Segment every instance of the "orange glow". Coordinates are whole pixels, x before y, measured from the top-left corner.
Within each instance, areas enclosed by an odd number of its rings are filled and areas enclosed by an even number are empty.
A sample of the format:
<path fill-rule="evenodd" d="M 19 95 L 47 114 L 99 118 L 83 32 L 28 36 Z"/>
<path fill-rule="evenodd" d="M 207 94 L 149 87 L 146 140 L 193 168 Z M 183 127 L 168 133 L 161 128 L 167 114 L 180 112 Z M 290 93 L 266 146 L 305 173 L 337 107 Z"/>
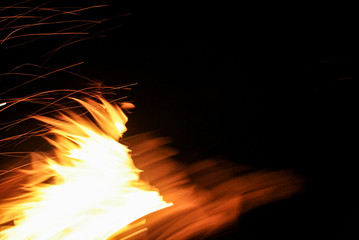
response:
<path fill-rule="evenodd" d="M 0 228 L 0 240 L 17 240 L 21 239 L 42 240 L 60 239 L 64 240 L 95 239 L 110 239 L 115 235 L 126 233 L 131 234 L 144 231 L 143 227 L 139 228 L 144 222 L 140 220 L 133 224 L 129 224 L 148 214 L 170 206 L 173 204 L 165 202 L 156 189 L 140 179 L 141 170 L 137 169 L 132 160 L 130 149 L 118 142 L 126 130 L 125 125 L 127 118 L 121 109 L 116 105 L 99 98 L 100 103 L 89 99 L 85 101 L 74 99 L 91 113 L 92 121 L 84 116 L 70 111 L 63 112 L 56 118 L 41 116 L 35 117 L 49 127 L 49 133 L 46 138 L 53 147 L 52 153 L 33 153 L 32 158 L 32 170 L 26 170 L 28 182 L 23 186 L 24 193 L 11 199 L 0 205 L 1 212 L 0 223 L 14 221 L 14 226 Z"/>
<path fill-rule="evenodd" d="M 303 190 L 303 179 L 289 170 L 273 171 L 256 169 L 219 158 L 201 160 L 197 159 L 191 164 L 185 165 L 171 158 L 177 152 L 167 146 L 168 139 L 158 138 L 143 134 L 124 139 L 128 147 L 118 142 L 126 130 L 127 118 L 119 106 L 108 102 L 101 98 L 91 94 L 91 99 L 82 100 L 74 99 L 91 114 L 77 113 L 66 110 L 60 111 L 56 118 L 41 116 L 36 117 L 49 129 L 45 137 L 54 149 L 49 153 L 33 152 L 30 169 L 3 171 L 8 175 L 0 184 L 0 240 L 17 240 L 21 239 L 38 240 L 64 240 L 145 239 L 168 240 L 205 238 L 214 234 L 231 224 L 235 224 L 240 214 L 271 202 L 287 198 Z M 132 108 L 130 103 L 121 103 L 121 108 Z"/>
<path fill-rule="evenodd" d="M 145 180 L 160 189 L 161 193 L 167 201 L 173 202 L 173 206 L 146 216 L 148 229 L 147 234 L 148 239 L 164 240 L 191 239 L 204 239 L 216 235 L 220 232 L 235 229 L 239 215 L 269 203 L 288 198 L 293 195 L 303 191 L 303 178 L 290 170 L 259 170 L 249 166 L 239 165 L 220 157 L 205 159 L 197 159 L 191 164 L 182 164 L 171 156 L 176 155 L 176 151 L 167 146 L 168 138 L 157 138 L 146 134 L 142 134 L 126 140 L 133 151 L 133 159 L 137 166 L 145 171 L 140 175 Z"/>

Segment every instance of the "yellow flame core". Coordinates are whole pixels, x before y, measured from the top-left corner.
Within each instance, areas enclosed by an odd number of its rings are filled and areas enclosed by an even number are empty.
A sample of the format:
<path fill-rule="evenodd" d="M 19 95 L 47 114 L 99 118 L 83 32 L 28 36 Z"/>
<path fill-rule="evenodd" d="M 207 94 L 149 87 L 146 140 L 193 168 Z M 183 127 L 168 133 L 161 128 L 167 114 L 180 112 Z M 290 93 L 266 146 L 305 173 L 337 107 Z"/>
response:
<path fill-rule="evenodd" d="M 74 99 L 86 108 L 91 114 L 95 121 L 69 111 L 63 113 L 57 118 L 52 118 L 41 116 L 36 118 L 50 126 L 50 133 L 56 137 L 47 139 L 54 148 L 53 155 L 33 153 L 33 169 L 28 171 L 29 181 L 25 186 L 26 193 L 11 200 L 2 218 L 6 220 L 14 220 L 15 225 L 0 232 L 0 240 L 50 240 L 54 239 L 69 240 L 92 239 L 96 240 L 109 239 L 116 234 L 129 230 L 130 223 L 150 213 L 172 205 L 165 202 L 156 189 L 140 179 L 140 170 L 136 168 L 131 158 L 130 151 L 127 147 L 119 143 L 119 139 L 126 130 L 127 117 L 118 106 L 99 98 L 100 103 L 89 99 L 85 101 Z"/>

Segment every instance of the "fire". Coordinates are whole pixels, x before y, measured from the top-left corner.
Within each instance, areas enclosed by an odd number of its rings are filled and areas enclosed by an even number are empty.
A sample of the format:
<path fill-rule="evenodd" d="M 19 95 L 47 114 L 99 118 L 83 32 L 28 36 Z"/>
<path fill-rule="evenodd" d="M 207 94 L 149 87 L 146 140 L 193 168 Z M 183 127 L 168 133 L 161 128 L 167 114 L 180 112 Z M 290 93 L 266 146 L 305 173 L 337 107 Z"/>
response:
<path fill-rule="evenodd" d="M 80 114 L 76 114 L 71 111 L 64 111 L 55 118 L 41 116 L 35 117 L 49 127 L 49 134 L 45 137 L 54 149 L 51 154 L 47 153 L 33 153 L 32 158 L 32 170 L 26 170 L 28 180 L 23 189 L 24 193 L 11 199 L 0 207 L 3 212 L 1 213 L 0 222 L 13 221 L 15 225 L 6 228 L 0 232 L 0 240 L 6 240 L 32 239 L 41 240 L 60 239 L 64 240 L 95 239 L 110 239 L 115 235 L 130 232 L 134 228 L 131 223 L 151 213 L 173 205 L 164 201 L 158 190 L 139 178 L 141 171 L 134 165 L 129 148 L 118 142 L 126 130 L 127 117 L 118 105 L 112 104 L 98 96 L 98 101 L 74 99 L 84 107 L 91 115 L 92 120 Z"/>

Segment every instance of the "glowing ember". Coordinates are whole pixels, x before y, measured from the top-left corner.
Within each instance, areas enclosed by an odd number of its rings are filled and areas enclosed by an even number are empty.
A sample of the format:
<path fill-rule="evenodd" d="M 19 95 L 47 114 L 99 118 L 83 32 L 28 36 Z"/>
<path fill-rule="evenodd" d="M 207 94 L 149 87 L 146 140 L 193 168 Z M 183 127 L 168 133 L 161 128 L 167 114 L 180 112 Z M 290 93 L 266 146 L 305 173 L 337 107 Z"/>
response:
<path fill-rule="evenodd" d="M 32 155 L 32 170 L 26 171 L 29 175 L 29 180 L 24 187 L 25 193 L 12 199 L 1 206 L 2 212 L 0 222 L 14 221 L 14 225 L 7 228 L 0 232 L 0 240 L 34 239 L 39 240 L 60 239 L 64 240 L 95 239 L 108 239 L 115 235 L 131 230 L 130 223 L 152 212 L 171 206 L 171 204 L 165 202 L 156 189 L 140 179 L 139 175 L 141 171 L 135 167 L 128 148 L 117 141 L 126 130 L 125 124 L 128 119 L 119 107 L 99 98 L 101 103 L 91 100 L 84 101 L 75 99 L 89 111 L 95 121 L 69 111 L 62 113 L 56 118 L 40 116 L 36 118 L 49 126 L 51 135 L 47 139 L 54 148 L 53 154 L 43 154 L 37 153 Z"/>

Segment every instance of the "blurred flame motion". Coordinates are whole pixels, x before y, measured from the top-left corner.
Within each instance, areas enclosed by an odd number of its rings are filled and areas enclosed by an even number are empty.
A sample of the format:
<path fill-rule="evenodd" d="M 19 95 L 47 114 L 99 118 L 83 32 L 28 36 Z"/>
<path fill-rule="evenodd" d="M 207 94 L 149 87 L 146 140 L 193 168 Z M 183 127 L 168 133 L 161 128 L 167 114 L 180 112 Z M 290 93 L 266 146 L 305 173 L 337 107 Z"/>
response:
<path fill-rule="evenodd" d="M 148 238 L 161 240 L 168 239 L 203 239 L 215 235 L 224 228 L 232 228 L 227 231 L 233 231 L 233 226 L 239 215 L 263 205 L 289 197 L 304 190 L 304 179 L 290 170 L 279 170 L 275 171 L 265 170 L 258 170 L 249 166 L 240 165 L 219 157 L 200 161 L 196 159 L 195 163 L 183 165 L 171 157 L 175 155 L 176 151 L 168 147 L 169 139 L 152 137 L 148 134 L 142 134 L 127 140 L 133 152 L 133 159 L 137 166 L 144 170 L 141 174 L 142 178 L 160 189 L 161 193 L 166 201 L 173 202 L 173 206 L 147 216 Z"/>
<path fill-rule="evenodd" d="M 131 228 L 137 227 L 141 222 L 134 225 L 129 224 L 150 213 L 172 205 L 164 201 L 156 189 L 139 179 L 140 170 L 135 167 L 131 158 L 129 149 L 117 141 L 126 130 L 125 125 L 127 118 L 119 107 L 100 98 L 101 104 L 89 98 L 85 101 L 74 99 L 88 110 L 95 121 L 91 121 L 82 116 L 69 111 L 60 114 L 59 118 L 51 118 L 43 116 L 35 117 L 50 126 L 50 132 L 56 137 L 47 139 L 54 148 L 54 155 L 34 153 L 32 157 L 32 170 L 24 171 L 28 176 L 28 181 L 23 188 L 26 192 L 0 205 L 1 211 L 0 223 L 13 221 L 14 225 L 0 232 L 0 239 L 14 240 L 25 239 L 41 239 L 45 240 L 54 239 L 109 239 L 115 234 L 126 232 L 131 233 Z"/>
<path fill-rule="evenodd" d="M 275 171 L 257 170 L 218 158 L 199 161 L 185 165 L 171 158 L 177 153 L 168 147 L 169 139 L 153 137 L 149 134 L 143 134 L 120 140 L 130 148 L 132 152 L 118 141 L 126 130 L 125 125 L 127 118 L 121 109 L 100 97 L 96 101 L 91 99 L 82 100 L 74 99 L 91 114 L 90 118 L 70 111 L 64 111 L 56 118 L 41 116 L 35 117 L 49 127 L 49 134 L 46 138 L 54 148 L 53 154 L 32 153 L 32 169 L 19 172 L 8 172 L 9 177 L 0 186 L 0 200 L 6 196 L 7 200 L 0 201 L 0 240 L 25 239 L 87 239 L 181 239 L 204 238 L 214 234 L 238 219 L 239 214 L 268 203 L 288 197 L 302 190 L 303 186 L 301 178 L 288 170 Z M 132 107 L 128 103 L 121 107 Z M 19 189 L 15 187 L 20 185 L 25 186 Z M 10 189 L 14 189 L 11 197 Z"/>

